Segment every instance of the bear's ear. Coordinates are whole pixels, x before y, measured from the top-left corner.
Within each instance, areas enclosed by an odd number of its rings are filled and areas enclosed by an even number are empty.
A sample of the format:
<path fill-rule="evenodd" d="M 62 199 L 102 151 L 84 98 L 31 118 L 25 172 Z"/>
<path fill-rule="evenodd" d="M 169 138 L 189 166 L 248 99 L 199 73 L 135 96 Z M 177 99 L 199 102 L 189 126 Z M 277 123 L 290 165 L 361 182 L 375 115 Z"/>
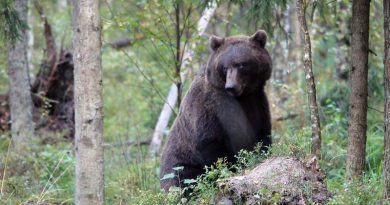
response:
<path fill-rule="evenodd" d="M 211 51 L 216 51 L 222 44 L 223 46 L 224 40 L 224 38 L 218 37 L 213 35 L 209 38 L 209 42 L 210 48 L 213 50 Z"/>
<path fill-rule="evenodd" d="M 265 47 L 267 39 L 267 33 L 263 30 L 258 30 L 255 34 L 250 37 L 250 40 L 261 46 L 263 48 Z"/>

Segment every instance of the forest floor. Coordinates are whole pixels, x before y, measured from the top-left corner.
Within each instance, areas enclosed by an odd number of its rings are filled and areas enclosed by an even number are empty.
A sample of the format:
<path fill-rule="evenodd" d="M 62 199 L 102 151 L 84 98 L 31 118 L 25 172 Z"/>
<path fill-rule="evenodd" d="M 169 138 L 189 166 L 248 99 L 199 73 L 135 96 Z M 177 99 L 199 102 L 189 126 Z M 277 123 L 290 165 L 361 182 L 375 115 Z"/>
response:
<path fill-rule="evenodd" d="M 1 196 L 0 203 L 5 204 L 73 204 L 74 182 L 74 154 L 72 142 L 68 139 L 64 139 L 61 133 L 43 135 L 37 138 L 33 144 L 30 156 L 23 158 L 12 158 L 9 133 L 5 132 L 0 135 L 0 147 L 2 159 L 0 172 L 1 176 Z M 192 204 L 213 204 L 216 191 L 216 180 L 239 174 L 229 171 L 230 167 L 226 163 L 220 162 L 210 169 L 198 182 L 195 195 L 191 198 L 185 199 L 179 198 L 180 190 L 174 191 L 168 195 L 164 194 L 159 187 L 159 158 L 151 159 L 147 157 L 147 146 L 139 144 L 128 146 L 105 146 L 105 184 L 106 204 L 179 204 L 184 202 Z M 328 204 L 382 204 L 382 162 L 380 142 L 383 137 L 383 130 L 379 120 L 371 126 L 368 132 L 367 155 L 367 165 L 365 174 L 362 182 L 349 182 L 345 180 L 345 153 L 346 137 L 343 129 L 345 121 L 338 121 L 336 116 L 332 115 L 332 120 L 329 124 L 325 117 L 323 128 L 323 136 L 322 159 L 319 164 L 326 176 L 325 180 L 329 190 L 333 196 Z M 300 126 L 296 119 L 288 119 L 282 123 L 290 125 L 282 128 L 280 123 L 275 122 L 273 135 L 274 143 L 268 155 L 264 155 L 257 152 L 241 152 L 238 157 L 240 167 L 244 170 L 267 158 L 275 156 L 293 156 L 303 160 L 308 158 L 310 150 L 310 128 Z M 370 117 L 372 123 L 375 119 Z M 145 140 L 140 137 L 139 141 Z M 333 109 L 331 105 L 328 109 Z"/>

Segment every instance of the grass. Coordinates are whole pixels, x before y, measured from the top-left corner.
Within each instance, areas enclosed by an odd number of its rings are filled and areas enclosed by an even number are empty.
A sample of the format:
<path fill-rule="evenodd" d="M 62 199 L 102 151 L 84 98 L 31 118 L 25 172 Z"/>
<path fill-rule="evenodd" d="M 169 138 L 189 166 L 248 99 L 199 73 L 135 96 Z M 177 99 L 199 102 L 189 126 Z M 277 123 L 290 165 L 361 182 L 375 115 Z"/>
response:
<path fill-rule="evenodd" d="M 346 110 L 340 108 L 340 102 L 345 101 L 345 92 L 331 92 L 332 95 L 321 94 L 323 99 L 321 106 L 322 138 L 322 154 L 321 167 L 327 176 L 326 181 L 329 189 L 334 195 L 329 204 L 381 204 L 383 185 L 382 179 L 383 157 L 383 137 L 384 133 L 382 115 L 373 110 L 369 110 L 368 119 L 366 169 L 362 182 L 348 182 L 345 178 L 345 167 L 347 139 L 347 125 Z M 74 156 L 72 144 L 58 136 L 43 136 L 46 141 L 53 144 L 42 144 L 41 137 L 31 144 L 32 150 L 30 157 L 19 159 L 11 157 L 13 152 L 8 133 L 1 133 L 0 138 L 0 151 L 1 195 L 0 204 L 19 204 L 29 202 L 33 203 L 44 202 L 73 204 L 74 184 Z M 207 173 L 199 180 L 195 188 L 196 193 L 192 198 L 184 199 L 180 197 L 180 189 L 167 195 L 161 191 L 159 184 L 159 159 L 151 160 L 147 158 L 147 147 L 134 145 L 130 146 L 110 147 L 105 149 L 105 204 L 213 204 L 216 189 L 215 183 L 218 179 L 234 175 L 227 164 L 221 161 L 214 166 L 209 168 Z M 119 78 L 108 82 L 110 86 L 105 87 L 104 96 L 110 100 L 105 100 L 105 140 L 108 144 L 116 141 L 137 140 L 144 140 L 151 134 L 153 127 L 151 122 L 154 117 L 149 116 L 143 121 L 154 101 L 142 100 L 144 95 L 151 94 L 141 92 L 132 98 L 128 95 L 116 98 L 118 90 L 123 94 L 129 85 L 125 83 L 135 79 L 122 80 L 114 73 L 110 73 L 112 79 Z M 311 138 L 311 131 L 306 122 L 305 106 L 298 106 L 305 103 L 305 97 L 300 89 L 296 89 L 291 85 L 285 90 L 295 93 L 286 103 L 286 110 L 279 110 L 274 101 L 275 97 L 270 98 L 273 114 L 293 112 L 298 113 L 298 118 L 274 123 L 273 136 L 274 142 L 269 156 L 261 155 L 260 151 L 254 153 L 243 151 L 238 157 L 238 165 L 234 168 L 239 171 L 252 166 L 267 157 L 272 156 L 295 156 L 303 160 L 310 154 Z M 380 106 L 380 102 L 372 99 L 370 104 Z M 140 110 L 138 117 L 131 117 Z M 114 112 L 125 108 L 126 112 Z M 136 103 L 142 106 L 132 108 Z M 340 85 L 340 90 L 346 87 Z M 155 113 L 159 109 L 153 108 Z"/>
<path fill-rule="evenodd" d="M 23 159 L 7 160 L 7 152 L 12 153 L 12 147 L 8 148 L 10 141 L 8 134 L 4 132 L 0 137 L 1 156 L 3 156 L 0 166 L 0 170 L 2 174 L 1 204 L 19 204 L 29 202 L 37 203 L 42 202 L 73 204 L 74 182 L 74 154 L 71 145 L 67 142 L 60 142 L 50 145 L 44 145 L 37 141 L 32 145 L 33 149 L 31 157 Z M 234 175 L 229 166 L 224 161 L 220 161 L 214 166 L 209 168 L 207 173 L 199 180 L 195 188 L 196 194 L 193 198 L 184 199 L 180 197 L 180 191 L 173 192 L 167 195 L 162 192 L 159 186 L 159 160 L 150 160 L 146 159 L 147 147 L 138 146 L 106 148 L 105 152 L 106 180 L 105 184 L 106 204 L 180 204 L 184 203 L 195 204 L 212 204 L 216 191 L 215 183 L 218 179 Z M 321 166 L 327 177 L 326 181 L 329 189 L 334 195 L 329 204 L 378 204 L 382 203 L 383 182 L 382 177 L 383 129 L 380 125 L 380 117 L 370 116 L 370 125 L 368 130 L 367 151 L 367 165 L 363 181 L 349 182 L 345 180 L 345 148 L 346 144 L 345 121 L 337 117 L 340 111 L 329 107 L 334 111 L 326 112 L 323 128 L 323 141 Z M 274 143 L 267 157 L 258 152 L 252 152 L 242 151 L 238 157 L 238 164 L 235 168 L 241 170 L 252 166 L 269 156 L 295 156 L 304 160 L 310 153 L 310 131 L 309 127 L 299 128 L 300 124 L 291 120 L 284 122 L 290 125 L 273 133 Z M 19 176 L 15 168 L 24 169 Z"/>

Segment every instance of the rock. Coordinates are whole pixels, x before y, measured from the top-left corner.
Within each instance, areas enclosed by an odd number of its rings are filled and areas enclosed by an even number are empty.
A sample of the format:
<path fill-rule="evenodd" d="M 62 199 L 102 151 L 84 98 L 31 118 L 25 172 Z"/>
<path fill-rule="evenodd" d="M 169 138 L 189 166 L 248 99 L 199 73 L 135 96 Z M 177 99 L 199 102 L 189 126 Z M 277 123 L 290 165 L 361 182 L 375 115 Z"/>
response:
<path fill-rule="evenodd" d="M 246 204 L 250 205 L 259 204 L 296 204 L 300 205 L 309 204 L 325 204 L 331 196 L 326 187 L 324 180 L 325 177 L 319 169 L 316 158 L 311 159 L 308 163 L 304 163 L 293 157 L 275 157 L 266 160 L 254 168 L 244 173 L 245 175 L 228 178 L 218 183 L 219 189 L 216 204 Z"/>

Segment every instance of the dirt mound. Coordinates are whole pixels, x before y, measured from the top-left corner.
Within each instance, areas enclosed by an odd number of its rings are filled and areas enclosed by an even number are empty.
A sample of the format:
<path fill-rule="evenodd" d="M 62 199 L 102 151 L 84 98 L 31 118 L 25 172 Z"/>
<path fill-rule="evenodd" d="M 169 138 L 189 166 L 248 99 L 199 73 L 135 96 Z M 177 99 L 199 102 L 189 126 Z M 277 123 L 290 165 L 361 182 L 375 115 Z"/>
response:
<path fill-rule="evenodd" d="M 301 205 L 308 204 L 325 204 L 331 195 L 327 190 L 324 180 L 325 176 L 321 172 L 315 158 L 306 163 L 302 162 L 296 158 L 290 157 L 274 157 L 266 160 L 253 169 L 248 171 L 244 175 L 229 178 L 219 183 L 220 193 L 217 202 L 219 204 L 257 204 L 297 204 Z"/>

